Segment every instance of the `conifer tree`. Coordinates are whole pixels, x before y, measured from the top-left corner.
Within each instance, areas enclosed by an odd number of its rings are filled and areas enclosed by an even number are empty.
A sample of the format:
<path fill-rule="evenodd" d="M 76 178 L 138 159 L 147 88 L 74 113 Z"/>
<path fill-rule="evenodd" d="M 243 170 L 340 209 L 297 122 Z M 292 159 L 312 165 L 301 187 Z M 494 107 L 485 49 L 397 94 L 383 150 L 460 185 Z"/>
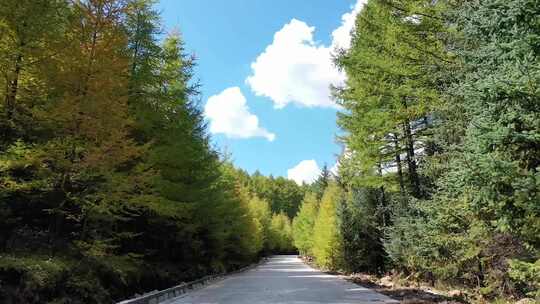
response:
<path fill-rule="evenodd" d="M 313 256 L 313 231 L 318 210 L 318 201 L 316 195 L 308 192 L 306 194 L 298 212 L 294 219 L 292 224 L 294 244 L 299 251 L 300 254 L 306 256 Z"/>
<path fill-rule="evenodd" d="M 348 194 L 345 202 L 340 206 L 338 215 L 340 219 L 340 223 L 339 228 L 342 239 L 342 247 L 343 253 L 344 269 L 353 272 L 367 272 L 380 273 L 385 269 L 386 253 L 383 246 L 384 232 L 389 226 L 388 219 L 389 210 L 381 210 L 382 206 L 379 204 L 380 194 L 380 189 L 364 188 L 356 188 Z"/>
<path fill-rule="evenodd" d="M 41 118 L 45 120 L 51 129 L 50 139 L 40 147 L 41 161 L 48 164 L 48 178 L 54 198 L 48 202 L 44 208 L 51 216 L 49 222 L 49 229 L 61 239 L 70 235 L 78 235 L 83 243 L 99 242 L 99 231 L 90 236 L 92 219 L 104 216 L 117 201 L 119 189 L 115 184 L 125 164 L 139 155 L 140 151 L 128 136 L 131 124 L 127 108 L 127 93 L 124 79 L 117 76 L 127 74 L 127 61 L 124 55 L 125 37 L 122 30 L 122 17 L 123 4 L 113 1 L 75 2 L 71 8 L 73 14 L 66 27 L 63 55 L 57 58 L 57 68 L 47 76 L 47 84 L 51 90 L 50 94 L 59 98 L 47 104 Z"/>
<path fill-rule="evenodd" d="M 0 151 L 4 151 L 8 145 L 19 138 L 34 139 L 33 133 L 40 129 L 33 121 L 39 107 L 47 102 L 46 96 L 49 91 L 44 82 L 46 75 L 53 72 L 55 59 L 59 57 L 64 39 L 65 26 L 69 13 L 65 1 L 15 1 L 7 0 L 2 3 L 0 10 L 0 69 L 3 74 L 0 78 L 0 86 L 4 88 L 0 94 Z"/>
<path fill-rule="evenodd" d="M 331 177 L 331 174 L 326 164 L 325 164 L 321 170 L 321 172 L 318 177 L 311 186 L 316 194 L 318 199 L 320 200 L 326 188 L 327 187 Z"/>
<path fill-rule="evenodd" d="M 249 201 L 249 205 L 251 213 L 253 218 L 256 223 L 257 228 L 260 232 L 261 238 L 258 242 L 261 242 L 256 246 L 260 247 L 261 251 L 270 252 L 269 238 L 272 215 L 268 202 L 261 199 L 256 196 L 252 196 Z"/>
<path fill-rule="evenodd" d="M 343 254 L 342 249 L 342 237 L 339 228 L 338 207 L 342 201 L 342 196 L 341 189 L 334 183 L 330 183 L 325 192 L 320 203 L 319 211 L 313 229 L 313 253 L 316 263 L 323 268 L 334 270 L 339 269 L 342 265 Z"/>
<path fill-rule="evenodd" d="M 361 173 L 356 175 L 354 183 L 377 188 L 384 186 L 390 191 L 399 190 L 404 196 L 408 193 L 417 198 L 424 196 L 419 173 L 419 153 L 426 150 L 428 140 L 426 136 L 431 126 L 431 114 L 440 99 L 437 89 L 437 78 L 431 75 L 449 61 L 438 38 L 443 28 L 442 22 L 437 18 L 424 17 L 437 14 L 443 4 L 428 4 L 417 1 L 412 4 L 398 4 L 393 1 L 369 1 L 357 18 L 355 31 L 353 33 L 352 47 L 338 56 L 337 63 L 349 76 L 345 87 L 336 89 L 336 96 L 341 105 L 349 111 L 339 113 L 338 122 L 347 133 L 340 138 L 351 152 L 347 163 Z M 412 12 L 423 12 L 421 16 Z"/>
<path fill-rule="evenodd" d="M 255 172 L 251 177 L 249 183 L 252 194 L 255 195 L 268 202 L 273 213 L 285 212 L 290 218 L 294 217 L 301 203 L 305 190 L 293 181 L 280 177 L 275 178 L 272 176 L 266 177 L 259 173 L 261 172 Z"/>
<path fill-rule="evenodd" d="M 537 289 L 539 279 L 533 275 L 538 259 L 537 238 L 531 235 L 538 235 L 536 221 L 538 214 L 530 203 L 538 199 L 532 181 L 538 161 L 533 134 L 538 133 L 537 123 L 538 109 L 531 107 L 538 76 L 533 67 L 539 59 L 532 44 L 524 42 L 525 37 L 538 37 L 538 28 L 530 24 L 538 13 L 536 1 L 479 1 L 461 3 L 451 10 L 449 22 L 453 23 L 459 34 L 446 41 L 462 64 L 457 77 L 449 74 L 444 91 L 447 102 L 437 113 L 440 120 L 434 131 L 437 150 L 427 161 L 426 171 L 436 183 L 433 199 L 414 202 L 408 211 L 395 218 L 385 243 L 385 248 L 396 265 L 425 276 L 447 281 L 457 280 L 469 286 L 475 286 L 483 296 L 492 297 L 520 292 L 530 292 Z"/>
<path fill-rule="evenodd" d="M 281 212 L 283 213 L 273 214 L 270 224 L 270 228 L 268 240 L 269 244 L 269 248 L 275 253 L 288 253 L 293 251 L 292 229 L 289 217 L 285 213 Z"/>
<path fill-rule="evenodd" d="M 152 1 L 141 0 L 57 1 L 8 1 L 0 7 L 0 65 L 5 73 L 0 81 L 8 89 L 2 92 L 0 107 L 0 217 L 0 254 L 0 280 L 10 285 L 0 290 L 0 298 L 15 302 L 33 303 L 52 302 L 104 303 L 117 301 L 145 291 L 170 287 L 180 280 L 191 280 L 209 274 L 239 267 L 251 262 L 266 245 L 270 229 L 271 213 L 266 203 L 253 203 L 247 189 L 245 174 L 239 173 L 212 148 L 198 101 L 198 83 L 193 80 L 194 58 L 185 54 L 183 40 L 174 32 L 159 43 L 160 22 Z M 289 236 L 280 246 L 290 245 L 290 222 L 282 221 L 280 227 Z M 23 278 L 17 282 L 10 279 L 14 272 Z"/>
<path fill-rule="evenodd" d="M 537 1 L 489 1 L 465 3 L 458 7 L 453 16 L 461 35 L 456 44 L 459 57 L 463 62 L 461 76 L 450 90 L 449 108 L 454 111 L 463 110 L 461 117 L 449 116 L 438 132 L 444 134 L 456 126 L 464 126 L 463 137 L 456 142 L 440 143 L 445 152 L 436 164 L 443 173 L 438 181 L 439 188 L 432 201 L 421 204 L 415 214 L 425 214 L 422 218 L 412 217 L 413 228 L 403 224 L 397 232 L 410 231 L 405 238 L 415 242 L 412 252 L 404 253 L 404 257 L 412 261 L 420 249 L 432 254 L 418 266 L 434 272 L 445 279 L 474 277 L 481 293 L 487 296 L 496 296 L 515 292 L 515 282 L 528 292 L 537 290 L 540 280 L 532 275 L 539 260 L 538 189 L 537 183 L 539 159 L 538 149 L 539 113 L 537 105 L 539 76 L 537 67 L 540 59 L 537 40 L 528 40 L 540 36 L 540 29 L 535 24 L 539 11 Z M 419 226 L 429 233 L 417 235 L 411 230 Z M 425 219 L 429 228 L 423 228 Z M 511 266 L 520 270 L 512 272 Z"/>

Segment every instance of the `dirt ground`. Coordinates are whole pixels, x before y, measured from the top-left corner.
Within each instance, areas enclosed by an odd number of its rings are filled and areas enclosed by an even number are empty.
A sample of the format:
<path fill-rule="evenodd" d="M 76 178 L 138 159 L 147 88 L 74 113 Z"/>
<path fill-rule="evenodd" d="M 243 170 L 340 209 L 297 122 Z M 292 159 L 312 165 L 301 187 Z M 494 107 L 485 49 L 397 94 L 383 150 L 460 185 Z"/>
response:
<path fill-rule="evenodd" d="M 348 280 L 362 286 L 369 288 L 386 295 L 405 304 L 429 304 L 433 303 L 448 304 L 460 304 L 469 303 L 464 299 L 465 297 L 458 291 L 454 291 L 452 296 L 445 295 L 435 291 L 429 290 L 426 288 L 404 287 L 393 284 L 388 277 L 380 279 L 370 275 L 360 274 L 356 274 L 348 276 Z"/>

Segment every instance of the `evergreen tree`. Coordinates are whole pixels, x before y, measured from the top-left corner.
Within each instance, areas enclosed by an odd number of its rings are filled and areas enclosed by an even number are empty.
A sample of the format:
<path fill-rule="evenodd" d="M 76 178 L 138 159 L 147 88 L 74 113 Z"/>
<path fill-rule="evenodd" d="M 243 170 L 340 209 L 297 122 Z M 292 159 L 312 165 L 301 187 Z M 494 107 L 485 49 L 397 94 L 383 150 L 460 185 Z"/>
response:
<path fill-rule="evenodd" d="M 2 2 L 0 10 L 0 69 L 3 75 L 0 79 L 0 86 L 4 88 L 0 94 L 0 151 L 5 151 L 10 144 L 19 139 L 32 140 L 38 139 L 40 131 L 43 127 L 36 123 L 43 105 L 51 101 L 46 98 L 50 91 L 44 78 L 50 73 L 54 73 L 56 61 L 60 56 L 65 39 L 66 24 L 69 14 L 67 3 L 61 0 L 19 1 L 6 0 Z"/>
<path fill-rule="evenodd" d="M 268 237 L 269 247 L 274 253 L 289 253 L 293 251 L 292 232 L 290 220 L 288 216 L 284 213 L 280 213 L 278 214 L 273 214 L 271 219 L 269 235 Z"/>
<path fill-rule="evenodd" d="M 421 273 L 424 277 L 450 281 L 457 281 L 476 288 L 479 293 L 489 297 L 535 291 L 539 288 L 538 277 L 533 276 L 538 258 L 538 239 L 537 210 L 532 207 L 538 199 L 533 180 L 537 177 L 538 155 L 533 134 L 538 133 L 538 110 L 531 103 L 535 96 L 538 74 L 533 66 L 538 65 L 538 55 L 528 38 L 538 36 L 538 27 L 533 26 L 538 10 L 536 1 L 478 1 L 459 4 L 451 13 L 451 20 L 459 34 L 444 42 L 451 46 L 462 63 L 457 77 L 449 75 L 444 93 L 448 102 L 437 113 L 440 120 L 434 137 L 438 151 L 428 158 L 424 170 L 436 183 L 433 199 L 416 201 L 406 210 L 395 217 L 385 245 L 387 251 L 395 264 L 411 272 Z"/>
<path fill-rule="evenodd" d="M 380 273 L 385 269 L 386 255 L 383 245 L 384 232 L 388 225 L 387 210 L 381 210 L 380 199 L 380 190 L 368 188 L 354 189 L 348 196 L 347 200 L 340 207 L 339 213 L 340 223 L 339 229 L 342 240 L 344 267 L 347 271 L 356 272 L 362 271 L 367 272 Z"/>
<path fill-rule="evenodd" d="M 258 217 L 250 199 L 247 189 L 242 186 L 239 176 L 239 172 L 229 163 L 222 164 L 222 188 L 226 191 L 223 205 L 219 208 L 219 212 L 213 220 L 219 224 L 214 226 L 215 231 L 214 236 L 220 237 L 211 241 L 216 242 L 223 242 L 224 256 L 220 259 L 216 259 L 211 263 L 215 267 L 217 263 L 222 264 L 222 270 L 226 269 L 224 266 L 240 267 L 253 260 L 263 248 L 264 234 L 264 229 Z M 214 246 L 214 250 L 210 252 L 215 256 L 219 256 L 220 252 L 215 250 L 220 248 Z M 222 233 L 221 237 L 218 233 Z"/>
<path fill-rule="evenodd" d="M 198 101 L 198 84 L 193 79 L 194 58 L 185 54 L 183 40 L 174 32 L 159 43 L 160 23 L 153 1 L 137 0 L 15 2 L 7 0 L 0 8 L 0 65 L 6 73 L 0 81 L 6 88 L 0 106 L 0 185 L 0 213 L 3 219 L 0 225 L 0 281 L 7 282 L 0 291 L 0 298 L 15 302 L 34 303 L 50 302 L 99 303 L 113 302 L 148 290 L 167 288 L 181 280 L 191 280 L 207 274 L 233 269 L 251 262 L 268 243 L 271 215 L 267 203 L 253 203 L 244 176 L 212 149 Z M 285 232 L 279 246 L 290 248 L 290 223 L 280 215 L 279 230 Z M 284 197 L 279 206 L 290 208 Z"/>
<path fill-rule="evenodd" d="M 271 218 L 271 212 L 269 206 L 267 202 L 256 197 L 251 197 L 249 201 L 249 208 L 258 233 L 255 243 L 256 248 L 258 248 L 257 253 L 268 250 L 268 238 L 270 226 Z"/>
<path fill-rule="evenodd" d="M 426 137 L 431 126 L 432 112 L 439 102 L 438 82 L 437 71 L 449 61 L 438 38 L 443 30 L 443 23 L 437 18 L 425 17 L 437 14 L 443 4 L 434 4 L 427 1 L 402 2 L 370 0 L 357 18 L 351 49 L 338 55 L 337 63 L 346 73 L 348 77 L 345 87 L 336 89 L 336 96 L 340 104 L 348 111 L 338 113 L 338 123 L 347 133 L 340 138 L 351 152 L 346 165 L 355 167 L 351 170 L 357 173 L 349 183 L 376 188 L 384 187 L 391 191 L 399 190 L 404 197 L 408 192 L 416 198 L 424 195 L 423 185 L 419 173 L 419 154 L 426 150 L 429 141 Z M 422 15 L 414 15 L 413 12 L 422 12 Z"/>
<path fill-rule="evenodd" d="M 320 200 L 326 188 L 327 187 L 331 177 L 331 174 L 326 164 L 325 164 L 321 170 L 321 172 L 318 177 L 311 186 L 313 190 L 316 194 L 318 199 Z"/>
<path fill-rule="evenodd" d="M 454 11 L 456 24 L 462 36 L 458 41 L 457 53 L 463 62 L 462 76 L 449 91 L 451 97 L 449 107 L 453 112 L 463 108 L 464 112 L 457 122 L 452 115 L 441 127 L 441 135 L 456 125 L 464 127 L 464 136 L 457 142 L 442 144 L 446 151 L 435 164 L 444 172 L 438 182 L 439 188 L 432 203 L 427 202 L 419 205 L 417 214 L 424 214 L 423 218 L 414 218 L 412 227 L 408 225 L 401 226 L 398 233 L 406 232 L 406 239 L 414 240 L 418 249 L 402 254 L 409 260 L 418 255 L 418 250 L 435 247 L 421 266 L 446 279 L 461 279 L 478 286 L 480 292 L 488 296 L 514 293 L 518 289 L 533 291 L 539 287 L 538 277 L 531 276 L 538 258 L 539 239 L 538 210 L 538 172 L 539 156 L 537 146 L 539 112 L 537 107 L 539 75 L 537 67 L 539 61 L 538 44 L 534 38 L 540 35 L 536 22 L 539 11 L 537 1 L 489 1 L 463 3 Z M 428 233 L 417 236 L 412 229 L 427 219 Z M 515 266 L 520 270 L 513 272 L 509 270 Z"/>
<path fill-rule="evenodd" d="M 320 203 L 319 211 L 313 229 L 313 254 L 316 264 L 326 269 L 335 270 L 342 268 L 343 251 L 342 253 L 342 237 L 339 228 L 338 208 L 342 201 L 342 194 L 340 188 L 334 183 L 330 183 L 325 192 Z"/>
<path fill-rule="evenodd" d="M 249 184 L 252 194 L 257 196 L 265 200 L 270 203 L 270 206 L 273 213 L 278 213 L 285 212 L 292 219 L 298 210 L 304 194 L 304 189 L 296 184 L 294 181 L 279 177 L 275 178 L 272 176 L 267 177 L 262 175 L 258 172 L 256 172 L 251 176 Z"/>
<path fill-rule="evenodd" d="M 316 195 L 313 193 L 308 192 L 305 196 L 299 211 L 293 220 L 293 224 L 292 224 L 294 244 L 296 248 L 298 248 L 300 254 L 306 256 L 313 256 L 313 231 L 318 210 L 318 201 Z"/>

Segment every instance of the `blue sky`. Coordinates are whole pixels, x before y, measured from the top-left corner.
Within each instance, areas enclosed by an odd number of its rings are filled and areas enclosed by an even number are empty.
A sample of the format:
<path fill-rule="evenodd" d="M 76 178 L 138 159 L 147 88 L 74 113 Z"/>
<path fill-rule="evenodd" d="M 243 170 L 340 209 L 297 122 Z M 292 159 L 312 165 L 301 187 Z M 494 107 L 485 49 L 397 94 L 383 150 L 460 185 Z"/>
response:
<path fill-rule="evenodd" d="M 251 173 L 257 170 L 267 175 L 284 176 L 300 181 L 308 181 L 316 175 L 319 167 L 326 163 L 331 168 L 336 162 L 336 157 L 341 151 L 341 147 L 336 143 L 335 136 L 339 131 L 336 125 L 336 106 L 328 96 L 330 84 L 338 84 L 344 80 L 344 76 L 332 66 L 330 54 L 335 47 L 346 48 L 354 14 L 361 8 L 362 0 L 264 0 L 161 0 L 158 5 L 166 30 L 178 28 L 184 37 L 188 51 L 194 53 L 198 59 L 196 74 L 202 85 L 202 99 L 214 143 L 220 149 L 231 153 L 235 165 Z"/>

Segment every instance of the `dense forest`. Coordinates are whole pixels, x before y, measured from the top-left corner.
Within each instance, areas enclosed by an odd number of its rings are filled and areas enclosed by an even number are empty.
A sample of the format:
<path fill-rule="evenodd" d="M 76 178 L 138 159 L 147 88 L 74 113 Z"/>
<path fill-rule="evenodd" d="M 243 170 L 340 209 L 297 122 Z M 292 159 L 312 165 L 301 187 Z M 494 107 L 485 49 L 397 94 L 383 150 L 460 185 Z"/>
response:
<path fill-rule="evenodd" d="M 1 92 L 0 127 L 0 303 L 108 303 L 150 290 L 161 289 L 211 273 L 219 273 L 249 264 L 263 253 L 293 251 L 289 216 L 294 215 L 304 195 L 303 188 L 288 180 L 247 174 L 237 169 L 211 145 L 199 102 L 199 85 L 194 76 L 195 58 L 186 53 L 183 40 L 178 31 L 165 32 L 152 0 L 101 0 L 79 1 L 51 0 L 2 0 L 0 7 L 0 80 Z"/>
<path fill-rule="evenodd" d="M 340 160 L 339 174 L 328 182 L 322 196 L 308 191 L 293 224 L 294 241 L 301 254 L 313 257 L 316 264 L 327 269 L 353 272 L 400 273 L 409 280 L 418 280 L 470 290 L 482 300 L 527 297 L 540 299 L 540 0 L 478 0 L 470 1 L 370 0 L 357 17 L 351 49 L 337 51 L 335 62 L 347 75 L 346 85 L 334 88 L 335 99 L 342 107 L 337 122 L 344 132 L 339 138 L 345 148 Z"/>
<path fill-rule="evenodd" d="M 335 51 L 335 65 L 347 75 L 346 84 L 332 89 L 340 109 L 336 120 L 343 131 L 338 138 L 344 148 L 336 175 L 324 168 L 315 183 L 299 185 L 287 178 L 250 174 L 233 166 L 231 159 L 212 145 L 200 103 L 200 85 L 195 76 L 196 58 L 186 52 L 181 32 L 164 30 L 153 0 L 0 0 L 0 178 L 0 303 L 110 303 L 141 293 L 245 266 L 268 254 L 298 252 L 322 268 L 347 272 L 398 273 L 409 279 L 468 289 L 482 300 L 540 297 L 540 0 L 369 0 L 357 17 L 350 49 Z"/>

